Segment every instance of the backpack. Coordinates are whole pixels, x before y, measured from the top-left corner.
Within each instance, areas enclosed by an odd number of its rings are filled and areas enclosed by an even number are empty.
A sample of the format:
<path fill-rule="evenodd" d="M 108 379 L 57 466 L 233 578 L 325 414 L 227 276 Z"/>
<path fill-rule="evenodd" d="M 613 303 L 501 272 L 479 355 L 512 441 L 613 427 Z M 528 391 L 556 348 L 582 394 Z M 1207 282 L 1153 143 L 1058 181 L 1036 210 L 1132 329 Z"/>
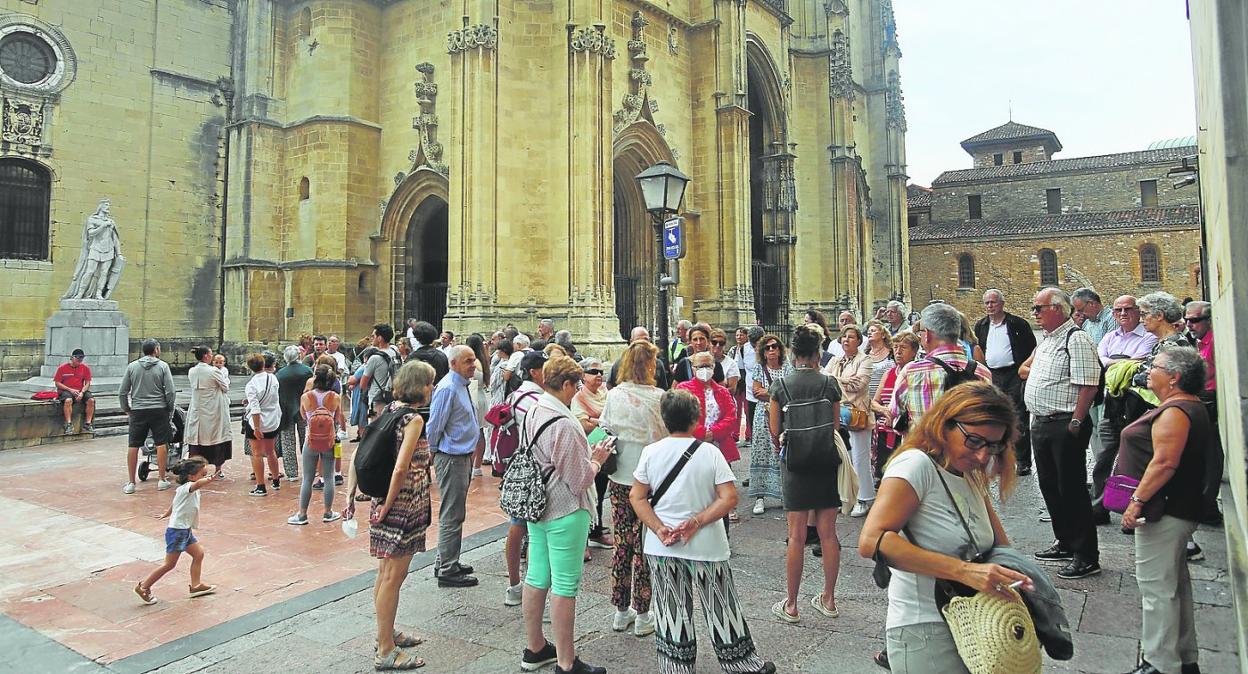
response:
<path fill-rule="evenodd" d="M 367 432 L 357 449 L 353 459 L 353 463 L 357 484 L 361 493 L 383 500 L 387 495 L 397 458 L 399 446 L 396 442 L 396 432 L 404 416 L 416 410 L 406 406 L 400 406 L 392 410 L 387 409 L 368 425 Z"/>
<path fill-rule="evenodd" d="M 490 444 L 491 454 L 494 458 L 492 469 L 494 477 L 503 477 L 507 470 L 507 466 L 519 445 L 520 440 L 515 407 L 520 401 L 528 397 L 536 396 L 537 392 L 528 392 L 518 397 L 511 403 L 504 402 L 492 406 L 485 415 L 485 420 L 494 427 L 495 431 L 490 435 Z"/>
<path fill-rule="evenodd" d="M 928 360 L 935 363 L 945 371 L 946 377 L 941 387 L 941 392 L 947 392 L 951 389 L 961 384 L 979 381 L 979 377 L 975 375 L 978 366 L 978 362 L 973 360 L 968 360 L 967 366 L 959 371 L 942 360 L 934 356 L 929 356 L 924 357 Z"/>
<path fill-rule="evenodd" d="M 394 400 L 392 389 L 394 380 L 403 363 L 397 358 L 392 358 L 391 353 L 386 350 L 379 350 L 376 355 L 382 357 L 387 364 L 388 376 L 387 382 L 385 386 L 378 384 L 378 392 L 373 401 L 376 403 L 387 405 Z"/>
<path fill-rule="evenodd" d="M 1098 355 L 1098 363 L 1100 363 L 1100 373 L 1097 392 L 1093 400 L 1092 405 L 1102 405 L 1105 401 L 1106 377 L 1107 368 L 1100 361 Z M 1073 327 L 1067 334 L 1064 345 L 1068 360 L 1068 370 L 1069 372 L 1070 355 L 1069 344 L 1072 334 L 1077 331 L 1084 332 L 1083 328 L 1077 327 Z"/>
<path fill-rule="evenodd" d="M 514 520 L 522 520 L 528 522 L 536 522 L 540 520 L 547 506 L 546 486 L 549 474 L 542 471 L 540 466 L 532 454 L 531 448 L 543 431 L 564 417 L 558 416 L 541 425 L 531 439 L 520 443 L 507 468 L 502 480 L 500 500 L 500 507 L 504 513 Z"/>
<path fill-rule="evenodd" d="M 317 407 L 309 416 L 306 429 L 306 440 L 308 448 L 313 451 L 320 452 L 332 451 L 336 441 L 336 421 L 335 414 L 324 406 L 324 398 L 328 395 L 327 391 L 318 401 Z"/>
<path fill-rule="evenodd" d="M 817 397 L 794 400 L 790 397 L 784 378 L 779 381 L 787 402 L 782 409 L 784 416 L 784 440 L 785 463 L 790 472 L 826 472 L 835 470 L 840 463 L 835 443 L 836 427 L 835 405 L 825 398 L 830 377 L 824 374 L 824 382 Z"/>

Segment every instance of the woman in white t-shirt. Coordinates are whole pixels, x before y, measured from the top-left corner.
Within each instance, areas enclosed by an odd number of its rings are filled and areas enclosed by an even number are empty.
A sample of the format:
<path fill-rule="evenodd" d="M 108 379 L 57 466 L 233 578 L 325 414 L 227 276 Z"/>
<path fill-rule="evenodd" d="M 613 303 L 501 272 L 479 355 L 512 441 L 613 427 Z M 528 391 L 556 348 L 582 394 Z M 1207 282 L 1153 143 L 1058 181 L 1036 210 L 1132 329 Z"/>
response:
<path fill-rule="evenodd" d="M 977 382 L 960 385 L 943 394 L 905 438 L 904 443 L 886 467 L 880 489 L 860 535 L 859 553 L 870 559 L 877 553 L 893 568 L 886 625 L 887 662 L 895 674 L 968 672 L 933 596 L 936 579 L 955 581 L 974 589 L 1008 599 L 1018 598 L 1009 586 L 1021 580 L 1023 591 L 1035 591 L 1031 580 L 1023 574 L 1000 565 L 969 562 L 995 545 L 1009 545 L 1008 537 L 989 499 L 989 483 L 998 479 L 1001 498 L 1006 498 L 1014 487 L 1014 444 L 1019 434 L 1011 400 L 992 384 Z"/>
<path fill-rule="evenodd" d="M 775 673 L 775 665 L 758 656 L 737 598 L 729 562 L 729 546 L 726 530 L 721 521 L 735 506 L 738 498 L 734 475 L 722 453 L 712 445 L 695 440 L 693 434 L 700 420 L 700 402 L 686 390 L 672 390 L 661 396 L 660 411 L 665 427 L 671 436 L 644 447 L 633 475 L 634 479 L 629 496 L 633 509 L 646 528 L 644 550 L 651 573 L 659 671 L 693 671 L 696 655 L 696 638 L 693 620 L 693 586 L 698 587 L 715 654 L 725 672 Z M 690 457 L 663 491 L 664 484 L 687 452 Z"/>

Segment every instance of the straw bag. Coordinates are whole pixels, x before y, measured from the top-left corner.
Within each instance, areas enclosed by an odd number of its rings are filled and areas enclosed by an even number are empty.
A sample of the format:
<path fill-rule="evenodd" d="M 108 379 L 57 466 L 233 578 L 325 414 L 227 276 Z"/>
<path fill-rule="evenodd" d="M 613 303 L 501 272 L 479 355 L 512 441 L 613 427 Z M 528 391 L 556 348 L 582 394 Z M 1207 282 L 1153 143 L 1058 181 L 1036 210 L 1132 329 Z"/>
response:
<path fill-rule="evenodd" d="M 1039 674 L 1041 670 L 1040 644 L 1032 618 L 1017 591 L 1009 589 L 1016 599 L 1007 600 L 982 592 L 969 597 L 954 596 L 941 611 L 952 633 L 959 655 L 971 674 Z"/>

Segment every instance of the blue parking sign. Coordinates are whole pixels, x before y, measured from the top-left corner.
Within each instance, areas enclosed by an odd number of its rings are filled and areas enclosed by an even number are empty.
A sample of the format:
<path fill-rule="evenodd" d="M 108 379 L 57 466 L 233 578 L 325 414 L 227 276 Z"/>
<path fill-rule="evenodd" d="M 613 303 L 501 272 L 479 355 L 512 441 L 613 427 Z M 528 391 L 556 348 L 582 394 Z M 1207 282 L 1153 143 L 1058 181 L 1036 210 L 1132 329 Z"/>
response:
<path fill-rule="evenodd" d="M 676 216 L 665 221 L 663 228 L 663 250 L 664 258 L 670 260 L 684 259 L 686 252 L 682 217 Z"/>

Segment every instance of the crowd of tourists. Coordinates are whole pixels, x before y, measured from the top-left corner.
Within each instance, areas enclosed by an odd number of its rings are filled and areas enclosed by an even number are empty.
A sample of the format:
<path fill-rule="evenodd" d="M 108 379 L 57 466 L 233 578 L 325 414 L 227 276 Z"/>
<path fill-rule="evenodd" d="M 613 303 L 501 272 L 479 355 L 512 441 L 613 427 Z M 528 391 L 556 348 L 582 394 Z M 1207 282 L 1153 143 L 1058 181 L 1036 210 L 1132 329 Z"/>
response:
<path fill-rule="evenodd" d="M 779 506 L 786 516 L 785 595 L 770 610 L 784 624 L 804 620 L 799 598 L 806 547 L 820 558 L 824 582 L 806 606 L 828 620 L 838 617 L 839 514 L 864 519 L 857 551 L 876 562 L 876 581 L 889 592 L 885 645 L 875 662 L 896 672 L 964 672 L 973 642 L 957 640 L 949 607 L 961 599 L 1021 603 L 1034 626 L 1033 655 L 1069 660 L 1074 650 L 1048 564 L 1058 563 L 1057 577 L 1076 580 L 1100 572 L 1096 526 L 1118 511 L 1124 533 L 1133 533 L 1143 613 L 1141 673 L 1198 671 L 1188 562 L 1201 556 L 1190 537 L 1198 522 L 1218 519 L 1215 497 L 1222 463 L 1216 435 L 1210 306 L 1160 293 L 1118 297 L 1109 309 L 1092 289 L 1043 289 L 1033 297 L 1032 317 L 1043 333 L 1038 341 L 1028 320 L 1006 313 L 1002 291 L 984 293 L 984 316 L 974 323 L 951 305 L 935 301 L 916 313 L 894 300 L 865 321 L 843 310 L 834 328 L 813 308 L 791 335 L 681 321 L 664 349 L 640 326 L 611 366 L 579 352 L 570 333 L 543 319 L 532 337 L 512 326 L 463 339 L 414 319 L 402 335 L 381 323 L 347 355 L 336 337 L 311 336 L 281 352 L 250 355 L 243 430 L 255 497 L 280 489 L 283 480 L 301 482 L 298 510 L 286 521 L 306 526 L 312 491 L 323 491 L 322 523 L 354 519 L 356 501 L 369 503 L 370 551 L 378 559 L 376 668 L 410 670 L 426 664 L 415 652 L 422 639 L 395 626 L 399 593 L 413 554 L 424 551 L 435 478 L 439 494 L 436 576 L 439 587 L 476 586 L 475 570 L 459 558 L 470 481 L 500 476 L 500 506 L 512 520 L 503 552 L 509 580 L 502 604 L 521 607 L 526 636 L 519 665 L 526 671 L 606 672 L 579 659 L 575 645 L 576 601 L 589 548 L 610 549 L 611 629 L 655 638 L 659 672 L 693 672 L 696 652 L 692 594 L 699 594 L 716 657 L 726 672 L 774 672 L 756 648 L 733 583 L 729 534 L 742 515 L 733 464 L 748 456 L 748 477 L 739 481 L 753 516 Z M 202 484 L 221 478 L 231 454 L 228 373 L 219 354 L 197 347 L 184 438 L 194 463 L 173 468 L 180 483 L 167 538 L 167 564 L 134 589 L 145 602 L 154 601 L 150 587 L 185 551 L 192 556 L 192 596 L 212 590 L 199 579 L 203 553 L 192 534 Z M 135 454 L 150 435 L 158 446 L 168 443 L 174 384 L 155 340 L 147 340 L 122 382 L 121 403 L 130 416 L 130 461 L 125 493 L 135 492 Z M 993 505 L 1034 469 L 1053 526 L 1054 545 L 1028 556 L 1014 549 Z M 346 506 L 334 512 L 335 487 L 343 484 L 342 445 L 360 442 L 345 474 Z M 1093 494 L 1085 488 L 1088 443 L 1096 454 Z M 158 489 L 169 488 L 162 454 Z"/>

